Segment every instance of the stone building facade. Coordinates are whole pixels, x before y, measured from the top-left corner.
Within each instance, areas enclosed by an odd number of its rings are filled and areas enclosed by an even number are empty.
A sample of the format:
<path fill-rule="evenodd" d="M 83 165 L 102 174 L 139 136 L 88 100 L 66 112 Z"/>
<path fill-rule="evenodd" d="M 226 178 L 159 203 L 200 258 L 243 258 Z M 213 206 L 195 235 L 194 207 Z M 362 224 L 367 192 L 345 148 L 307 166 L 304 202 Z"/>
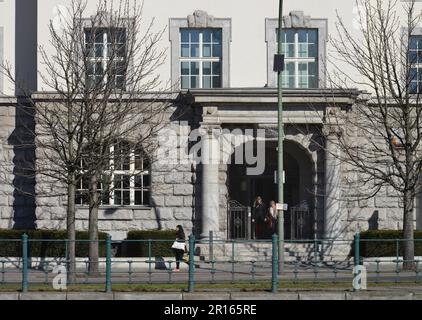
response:
<path fill-rule="evenodd" d="M 202 10 L 196 10 L 196 4 L 186 0 L 186 8 L 173 11 L 181 14 L 154 12 L 147 1 L 151 16 L 156 15 L 161 24 L 168 27 L 169 38 L 164 45 L 169 47 L 169 56 L 163 70 L 163 79 L 170 79 L 176 90 L 168 93 L 175 105 L 181 96 L 189 98 L 179 107 L 188 110 L 184 119 L 169 120 L 169 125 L 176 134 L 175 158 L 161 154 L 161 160 L 177 160 L 152 162 L 150 172 L 148 204 L 102 205 L 99 214 L 99 230 L 111 233 L 114 239 L 125 239 L 129 230 L 172 229 L 179 224 L 201 237 L 207 237 L 210 231 L 222 239 L 232 238 L 231 206 L 235 203 L 241 207 L 247 219 L 255 196 L 261 195 L 266 203 L 277 198 L 277 186 L 274 182 L 277 166 L 277 96 L 275 75 L 272 71 L 271 56 L 275 53 L 276 7 L 265 4 L 258 15 L 251 9 L 246 12 L 247 20 L 242 20 L 240 11 L 228 8 L 227 14 L 222 14 L 225 5 L 220 1 L 209 1 Z M 402 229 L 402 209 L 398 196 L 390 188 L 383 189 L 373 198 L 366 200 L 355 200 L 348 196 L 349 168 L 333 155 L 340 152 L 335 142 L 337 131 L 327 127 L 326 119 L 332 106 L 352 110 L 355 103 L 360 103 L 361 90 L 333 91 L 324 88 L 327 70 L 323 68 L 328 49 L 329 28 L 333 26 L 335 13 L 317 8 L 303 0 L 289 7 L 285 19 L 285 27 L 292 30 L 314 30 L 306 34 L 308 44 L 319 53 L 307 57 L 308 68 L 307 83 L 303 84 L 297 74 L 302 62 L 294 57 L 288 61 L 294 70 L 290 85 L 284 92 L 285 146 L 285 201 L 291 210 L 307 209 L 306 232 L 297 238 L 330 238 L 351 239 L 356 231 L 370 228 L 387 229 Z M 24 128 L 35 126 L 29 115 L 21 111 L 18 94 L 14 88 L 10 89 L 5 79 L 0 78 L 0 139 L 1 178 L 0 192 L 0 228 L 25 228 L 64 229 L 67 199 L 65 195 L 52 197 L 42 192 L 47 182 L 39 174 L 31 176 L 22 171 L 22 164 L 36 161 L 36 150 L 23 146 L 26 138 Z M 38 34 L 32 34 L 36 44 L 46 44 L 46 20 L 55 17 L 46 7 L 67 6 L 67 1 L 32 1 L 38 9 L 34 16 L 28 11 L 14 7 L 11 0 L 0 3 L 0 21 L 5 21 L 5 25 L 0 25 L 0 58 L 12 57 L 17 65 L 21 60 L 19 54 L 11 49 L 14 45 L 4 33 L 14 31 L 15 23 L 4 16 L 8 10 L 21 10 L 32 19 L 25 19 L 24 25 L 30 30 L 32 22 Z M 243 149 L 249 140 L 254 141 L 253 156 L 265 155 L 263 170 L 253 176 L 247 174 L 258 162 L 240 163 L 235 161 L 236 152 Z M 35 64 L 25 63 L 26 76 L 34 92 L 34 99 L 44 94 L 37 72 L 42 70 L 38 60 Z M 88 228 L 88 208 L 78 204 L 76 227 L 82 231 Z M 251 24 L 262 25 L 261 32 L 252 36 L 248 46 L 238 30 Z M 192 38 L 199 35 L 202 57 L 184 56 L 183 51 L 196 45 Z M 415 228 L 422 228 L 422 201 L 418 201 L 414 216 Z M 179 67 L 184 63 L 198 63 L 202 68 L 198 75 Z M 265 60 L 254 64 L 251 58 L 242 56 L 251 43 L 264 48 L 250 48 L 250 55 Z M 209 60 L 204 53 L 208 44 L 221 53 Z M 180 161 L 199 151 L 195 148 L 200 148 L 200 161 Z M 286 236 L 292 238 L 294 232 L 287 217 Z M 210 35 L 202 30 L 220 30 L 208 42 L 204 40 Z M 197 30 L 185 39 L 181 32 L 188 29 Z M 207 70 L 206 63 L 215 63 L 216 73 Z M 192 142 L 185 136 L 193 133 L 201 138 Z M 351 12 L 345 4 L 338 4 L 343 12 Z M 252 83 L 255 73 L 262 83 Z M 294 41 L 299 41 L 299 34 L 293 32 Z M 230 148 L 224 149 L 224 142 L 229 141 Z M 201 84 L 193 86 L 193 77 Z M 167 131 L 163 131 L 161 138 L 167 137 Z M 245 1 L 248 5 L 257 7 L 250 1 Z M 302 13 L 303 6 L 310 10 Z"/>

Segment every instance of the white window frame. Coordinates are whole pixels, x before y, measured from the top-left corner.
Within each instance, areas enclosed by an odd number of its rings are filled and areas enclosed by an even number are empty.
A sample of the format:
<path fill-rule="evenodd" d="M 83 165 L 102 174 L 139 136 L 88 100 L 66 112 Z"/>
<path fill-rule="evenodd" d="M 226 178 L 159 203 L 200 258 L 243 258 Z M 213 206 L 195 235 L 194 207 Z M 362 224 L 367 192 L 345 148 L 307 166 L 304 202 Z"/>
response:
<path fill-rule="evenodd" d="M 111 156 L 109 162 L 110 166 L 110 170 L 105 170 L 104 174 L 110 176 L 110 187 L 109 204 L 103 204 L 100 206 L 110 206 L 114 207 L 129 206 L 150 206 L 150 199 L 148 199 L 148 203 L 145 204 L 144 197 L 144 191 L 149 191 L 149 198 L 151 198 L 151 174 L 150 170 L 144 170 L 144 161 L 142 161 L 142 169 L 135 169 L 136 154 L 133 148 L 131 148 L 130 153 L 129 166 L 129 170 L 115 170 L 114 163 L 114 156 Z M 126 176 L 130 176 L 130 185 L 129 189 L 130 199 L 130 204 L 114 204 L 114 196 L 115 186 L 114 179 L 116 175 Z M 141 197 L 141 204 L 135 204 L 135 180 L 136 176 L 150 176 L 150 184 L 144 188 L 143 182 L 144 180 L 142 178 Z M 110 146 L 110 154 L 114 155 L 115 146 L 114 144 Z M 77 188 L 76 192 L 80 192 L 82 190 L 86 192 L 88 189 L 81 189 Z M 81 206 L 85 206 L 88 204 L 79 203 L 75 205 Z M 81 170 L 81 176 L 87 171 Z M 127 190 L 125 189 L 120 189 L 120 188 L 116 190 Z"/>
<path fill-rule="evenodd" d="M 328 37 L 328 19 L 314 18 L 306 16 L 300 11 L 293 11 L 283 17 L 283 28 L 286 29 L 292 28 L 293 29 L 318 29 L 318 56 L 317 60 L 318 68 L 318 88 L 324 88 L 326 85 L 326 57 Z M 277 72 L 273 72 L 274 56 L 277 52 L 277 46 L 276 31 L 278 28 L 278 18 L 265 18 L 265 29 L 266 33 L 265 40 L 267 44 L 267 86 L 273 88 L 277 88 Z M 303 90 L 308 90 L 306 89 L 300 89 Z M 296 19 L 298 17 L 301 19 Z M 316 89 L 308 89 L 312 90 Z"/>
<path fill-rule="evenodd" d="M 95 54 L 96 49 L 95 47 L 96 43 L 95 41 L 96 37 L 95 34 L 91 37 L 94 41 L 92 44 L 93 56 L 89 58 L 89 63 L 93 63 L 95 65 L 97 62 L 101 62 L 103 70 L 103 73 L 107 68 L 107 63 L 112 60 L 108 56 L 108 48 L 109 44 L 113 44 L 108 42 L 107 31 L 111 28 L 93 27 L 84 27 L 84 47 L 86 48 L 89 43 L 86 38 L 86 31 L 90 30 L 96 32 L 100 30 L 103 32 L 103 53 L 102 57 L 96 57 Z M 124 74 L 119 75 L 115 74 L 114 84 L 116 89 L 125 91 L 126 87 L 126 75 Z M 123 88 L 118 88 L 116 84 L 117 84 L 117 76 L 123 77 Z M 118 57 L 113 57 L 113 62 L 116 63 L 120 62 L 124 62 L 125 57 Z M 103 79 L 104 83 L 108 83 L 108 74 L 103 74 Z M 127 41 L 127 29 L 122 27 L 117 28 L 124 30 L 125 34 L 125 41 Z M 87 77 L 96 77 L 96 74 L 90 76 L 87 72 Z M 94 82 L 96 85 L 96 78 Z"/>
<path fill-rule="evenodd" d="M 304 44 L 309 45 L 310 43 L 308 42 L 309 38 L 307 34 L 307 42 L 299 42 L 299 33 L 295 31 L 294 38 L 294 47 L 295 49 L 294 53 L 294 57 L 289 57 L 285 56 L 285 66 L 289 63 L 294 63 L 295 67 L 295 81 L 294 88 L 291 88 L 287 86 L 282 87 L 288 89 L 305 89 L 309 88 L 309 68 L 306 76 L 307 80 L 307 87 L 300 87 L 300 83 L 299 66 L 300 63 L 307 63 L 307 64 L 315 62 L 318 66 L 318 51 L 317 52 L 317 57 L 309 58 L 311 57 L 299 57 L 299 50 L 300 44 Z M 282 31 L 289 30 L 315 30 L 317 33 L 317 42 L 318 40 L 318 30 L 314 28 L 287 28 Z M 284 71 L 283 75 L 284 83 L 288 84 L 288 76 Z M 278 27 L 276 30 L 275 42 L 276 40 L 275 46 L 278 47 L 278 39 L 277 35 Z M 287 42 L 282 42 L 285 47 L 285 52 L 287 52 Z M 318 75 L 318 68 L 316 76 L 318 83 L 319 73 Z M 316 43 L 317 49 L 318 50 L 318 43 Z"/>
<path fill-rule="evenodd" d="M 221 41 L 222 50 L 221 55 L 221 88 L 230 88 L 230 44 L 232 40 L 232 29 L 231 18 L 213 18 L 208 20 L 205 26 L 199 21 L 195 20 L 194 23 L 189 22 L 189 17 L 184 18 L 170 18 L 169 23 L 169 39 L 171 43 L 171 79 L 172 87 L 176 90 L 182 89 L 180 81 L 181 71 L 180 56 L 181 58 L 180 28 L 201 28 L 220 29 L 222 30 Z"/>
<path fill-rule="evenodd" d="M 199 57 L 182 57 L 181 51 L 180 49 L 179 68 L 181 70 L 183 62 L 189 62 L 189 70 L 191 70 L 191 62 L 199 62 L 199 80 L 197 88 L 192 88 L 191 83 L 191 79 L 188 80 L 190 84 L 189 88 L 181 88 L 184 89 L 203 89 L 203 62 L 211 62 L 211 76 L 210 74 L 211 82 L 211 88 L 208 89 L 215 89 L 212 87 L 213 79 L 212 69 L 213 69 L 212 62 L 220 62 L 220 74 L 218 75 L 220 78 L 220 89 L 222 86 L 222 76 L 221 72 L 222 68 L 222 57 L 203 57 L 203 30 L 220 30 L 222 35 L 222 30 L 218 28 L 205 28 L 201 29 L 195 28 L 181 28 L 179 34 L 180 48 L 182 45 L 182 30 L 198 30 L 199 34 L 199 43 L 198 41 L 199 49 Z M 182 83 L 182 78 L 183 76 L 180 71 L 180 83 Z M 220 46 L 222 46 L 221 39 L 220 40 Z M 192 44 L 191 40 L 189 40 L 189 44 Z M 193 76 L 189 72 L 189 77 Z M 213 42 L 210 43 L 213 44 Z"/>

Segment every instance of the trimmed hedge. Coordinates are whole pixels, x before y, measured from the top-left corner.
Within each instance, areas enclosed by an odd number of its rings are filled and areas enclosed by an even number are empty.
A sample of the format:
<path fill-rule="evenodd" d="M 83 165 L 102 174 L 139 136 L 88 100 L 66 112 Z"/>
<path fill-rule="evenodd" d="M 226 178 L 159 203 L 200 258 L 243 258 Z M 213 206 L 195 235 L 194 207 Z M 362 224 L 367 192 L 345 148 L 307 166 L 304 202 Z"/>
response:
<path fill-rule="evenodd" d="M 174 255 L 174 253 L 171 247 L 173 243 L 176 238 L 175 230 L 150 230 L 148 231 L 129 231 L 127 236 L 127 240 L 144 240 L 139 242 L 131 241 L 125 241 L 124 243 L 126 247 L 126 256 L 133 257 L 149 257 L 149 239 L 154 240 L 168 240 L 166 241 L 151 241 L 151 257 L 170 257 Z"/>
<path fill-rule="evenodd" d="M 26 233 L 29 240 L 45 239 L 46 240 L 63 240 L 67 238 L 67 232 L 64 230 L 20 230 L 0 229 L 0 257 L 22 257 L 22 250 L 21 241 L 1 241 L 6 240 L 21 239 L 22 234 Z M 65 241 L 28 241 L 28 253 L 29 257 L 65 257 L 66 249 Z M 89 247 L 88 242 L 82 241 L 84 242 L 76 242 L 76 257 L 87 257 L 89 252 Z M 88 240 L 89 236 L 87 231 L 76 231 L 76 240 Z M 99 241 L 99 254 L 102 258 L 106 256 L 106 248 L 105 241 Z M 105 240 L 108 233 L 100 232 L 98 233 L 99 240 Z"/>
<path fill-rule="evenodd" d="M 392 257 L 396 256 L 396 248 L 397 246 L 396 241 L 363 241 L 366 239 L 403 239 L 403 230 L 372 230 L 370 231 L 365 231 L 360 233 L 361 240 L 360 247 L 361 252 L 359 254 L 363 257 Z M 415 256 L 422 256 L 422 231 L 414 231 L 414 239 L 420 239 L 419 241 L 415 241 Z M 399 241 L 399 256 L 403 256 L 404 241 Z"/>

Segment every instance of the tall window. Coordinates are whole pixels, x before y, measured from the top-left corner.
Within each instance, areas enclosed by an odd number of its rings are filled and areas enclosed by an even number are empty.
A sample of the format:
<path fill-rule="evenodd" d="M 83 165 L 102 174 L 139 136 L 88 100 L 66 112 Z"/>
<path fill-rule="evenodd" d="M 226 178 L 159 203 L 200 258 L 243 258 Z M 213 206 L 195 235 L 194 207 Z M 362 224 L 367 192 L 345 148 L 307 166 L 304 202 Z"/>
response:
<path fill-rule="evenodd" d="M 222 41 L 221 37 L 222 33 L 221 29 L 202 29 L 180 28 L 180 51 L 181 55 L 180 60 L 180 80 L 182 89 L 197 88 L 219 88 L 222 86 L 221 77 L 222 53 Z"/>
<path fill-rule="evenodd" d="M 409 64 L 411 65 L 409 77 L 410 84 L 409 88 L 409 92 L 416 94 L 422 92 L 422 36 L 410 36 L 409 41 L 409 50 L 408 54 L 409 58 Z"/>
<path fill-rule="evenodd" d="M 126 33 L 125 29 L 121 28 L 112 29 L 108 28 L 97 28 L 93 29 L 87 28 L 85 31 L 85 46 L 88 53 L 87 70 L 87 83 L 88 87 L 93 88 L 108 83 L 115 87 L 116 89 L 125 90 L 125 77 Z"/>
<path fill-rule="evenodd" d="M 110 169 L 105 171 L 97 187 L 101 200 L 101 204 L 106 205 L 128 206 L 133 205 L 149 205 L 150 201 L 150 172 L 148 159 L 142 149 L 126 141 L 119 141 L 110 147 Z M 88 178 L 82 174 L 77 190 L 76 199 L 76 204 L 83 205 L 88 204 Z M 82 161 L 82 173 L 84 172 L 84 166 Z"/>
<path fill-rule="evenodd" d="M 282 45 L 282 51 L 285 56 L 285 67 L 282 76 L 282 84 L 284 88 L 318 88 L 318 29 L 282 29 L 282 35 L 283 42 Z M 278 45 L 278 28 L 276 31 L 277 47 Z"/>

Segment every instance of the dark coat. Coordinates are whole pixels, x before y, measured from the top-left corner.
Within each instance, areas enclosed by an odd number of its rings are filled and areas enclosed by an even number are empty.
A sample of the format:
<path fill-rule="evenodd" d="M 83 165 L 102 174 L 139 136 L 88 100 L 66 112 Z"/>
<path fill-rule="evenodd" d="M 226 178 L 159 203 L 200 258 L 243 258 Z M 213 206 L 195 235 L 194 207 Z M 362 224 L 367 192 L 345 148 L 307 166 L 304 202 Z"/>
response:
<path fill-rule="evenodd" d="M 265 203 L 261 203 L 256 206 L 255 207 L 255 211 L 254 218 L 257 223 L 263 223 L 266 215 L 266 208 L 264 204 Z"/>

